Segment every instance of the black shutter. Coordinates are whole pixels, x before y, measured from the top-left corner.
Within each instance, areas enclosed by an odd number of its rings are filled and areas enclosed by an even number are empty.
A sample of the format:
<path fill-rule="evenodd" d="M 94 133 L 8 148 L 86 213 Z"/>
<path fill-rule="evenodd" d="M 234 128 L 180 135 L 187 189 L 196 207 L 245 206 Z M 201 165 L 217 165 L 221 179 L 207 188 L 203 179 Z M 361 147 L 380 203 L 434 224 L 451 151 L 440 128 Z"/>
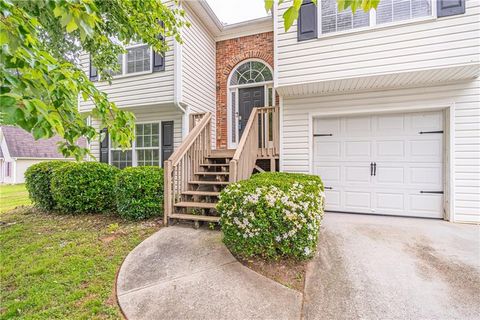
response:
<path fill-rule="evenodd" d="M 153 66 L 152 68 L 153 72 L 164 71 L 165 69 L 165 60 L 164 53 L 160 52 L 158 53 L 154 51 L 153 58 Z M 164 39 L 162 35 L 160 33 L 157 37 L 159 40 L 164 41 Z M 163 28 L 163 22 L 160 21 L 159 23 Z"/>
<path fill-rule="evenodd" d="M 90 56 L 89 69 L 89 79 L 92 81 L 97 81 L 98 79 L 98 72 L 96 67 L 94 66 L 93 65 L 91 57 Z"/>
<path fill-rule="evenodd" d="M 465 12 L 465 0 L 437 0 L 437 17 L 443 17 L 455 15 L 464 14 Z"/>
<path fill-rule="evenodd" d="M 162 157 L 162 168 L 165 160 L 166 162 L 173 152 L 174 146 L 174 122 L 172 121 L 163 121 L 161 125 L 161 133 L 162 143 L 161 147 Z"/>
<path fill-rule="evenodd" d="M 100 141 L 100 162 L 109 164 L 107 163 L 109 163 L 108 155 L 109 157 L 109 149 L 108 151 L 109 139 L 108 130 L 109 129 L 105 128 L 100 131 L 100 139 L 102 139 L 102 136 L 104 136 L 103 140 L 101 140 Z"/>
<path fill-rule="evenodd" d="M 300 8 L 299 15 L 297 23 L 297 31 L 298 41 L 307 40 L 317 38 L 317 8 L 315 4 L 310 0 L 304 0 Z"/>

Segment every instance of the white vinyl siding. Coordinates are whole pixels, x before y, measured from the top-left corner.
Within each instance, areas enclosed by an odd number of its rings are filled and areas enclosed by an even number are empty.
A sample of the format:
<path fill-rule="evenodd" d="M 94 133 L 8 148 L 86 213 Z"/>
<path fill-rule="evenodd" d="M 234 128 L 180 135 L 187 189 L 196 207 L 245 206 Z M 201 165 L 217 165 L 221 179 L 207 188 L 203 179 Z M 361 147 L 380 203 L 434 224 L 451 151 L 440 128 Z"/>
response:
<path fill-rule="evenodd" d="M 331 33 L 309 41 L 297 41 L 297 25 L 295 23 L 288 32 L 284 31 L 282 14 L 292 2 L 288 1 L 282 4 L 276 13 L 278 22 L 276 31 L 277 86 L 285 86 L 293 84 L 341 79 L 428 69 L 437 69 L 476 63 L 480 63 L 480 47 L 478 39 L 480 38 L 480 1 L 466 0 L 466 13 L 438 19 L 430 17 L 423 18 L 419 21 L 407 20 L 390 26 L 384 25 L 373 28 L 365 28 L 357 32 L 353 30 L 341 33 Z"/>
<path fill-rule="evenodd" d="M 281 149 L 281 167 L 282 171 L 299 172 L 311 172 L 310 146 L 311 132 L 309 114 L 317 112 L 341 112 L 346 115 L 358 112 L 364 109 L 386 109 L 391 108 L 407 110 L 413 106 L 430 107 L 454 105 L 454 158 L 452 162 L 454 166 L 455 214 L 454 221 L 480 222 L 480 80 L 433 86 L 414 88 L 392 89 L 388 90 L 313 97 L 295 97 L 283 99 Z"/>
<path fill-rule="evenodd" d="M 192 24 L 190 28 L 183 29 L 182 35 L 184 42 L 182 46 L 182 102 L 187 104 L 191 113 L 204 112 L 210 112 L 212 115 L 212 137 L 215 142 L 216 113 L 216 45 L 214 37 L 212 36 L 199 18 L 194 13 L 187 3 L 184 8 L 186 13 L 186 19 Z"/>
<path fill-rule="evenodd" d="M 150 107 L 130 108 L 127 110 L 133 112 L 136 118 L 136 123 L 160 123 L 163 121 L 174 121 L 174 149 L 176 149 L 180 144 L 182 140 L 182 114 L 179 109 L 172 105 L 159 108 L 157 107 Z M 99 141 L 92 141 L 90 145 L 90 149 L 92 153 L 96 158 L 97 162 L 99 159 Z M 98 131 L 101 129 L 98 121 L 92 118 L 92 124 Z M 111 151 L 109 156 L 111 160 Z"/>

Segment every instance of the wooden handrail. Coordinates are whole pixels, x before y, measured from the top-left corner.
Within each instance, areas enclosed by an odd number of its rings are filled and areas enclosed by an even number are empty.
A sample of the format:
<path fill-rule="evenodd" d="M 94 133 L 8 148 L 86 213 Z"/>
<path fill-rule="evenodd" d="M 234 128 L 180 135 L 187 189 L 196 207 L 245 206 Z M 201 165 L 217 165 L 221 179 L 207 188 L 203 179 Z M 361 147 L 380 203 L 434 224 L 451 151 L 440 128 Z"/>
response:
<path fill-rule="evenodd" d="M 212 114 L 207 112 L 196 125 L 192 129 L 181 144 L 168 159 L 164 163 L 164 224 L 168 225 L 168 217 L 172 215 L 175 203 L 179 201 L 183 192 L 187 190 L 188 186 L 188 182 L 199 169 L 203 159 L 210 155 L 211 151 L 211 136 L 210 131 Z"/>
<path fill-rule="evenodd" d="M 258 158 L 273 159 L 278 156 L 279 136 L 279 116 L 278 107 L 263 107 L 253 109 L 250 116 L 234 155 L 230 163 L 230 182 L 235 182 L 246 179 L 250 177 L 254 168 Z"/>

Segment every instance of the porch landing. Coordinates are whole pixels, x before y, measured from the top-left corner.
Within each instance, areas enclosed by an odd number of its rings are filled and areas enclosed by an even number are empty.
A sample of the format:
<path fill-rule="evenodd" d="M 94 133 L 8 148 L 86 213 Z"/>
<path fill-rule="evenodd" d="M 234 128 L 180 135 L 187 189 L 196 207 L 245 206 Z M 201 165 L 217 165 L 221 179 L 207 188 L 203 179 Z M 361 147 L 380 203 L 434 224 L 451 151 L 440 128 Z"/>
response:
<path fill-rule="evenodd" d="M 298 319 L 301 312 L 302 294 L 285 287 L 246 268 L 235 259 L 221 242 L 221 233 L 207 230 L 196 230 L 190 227 L 172 226 L 161 230 L 143 242 L 128 255 L 120 270 L 117 281 L 117 294 L 119 305 L 127 319 L 250 319 Z"/>

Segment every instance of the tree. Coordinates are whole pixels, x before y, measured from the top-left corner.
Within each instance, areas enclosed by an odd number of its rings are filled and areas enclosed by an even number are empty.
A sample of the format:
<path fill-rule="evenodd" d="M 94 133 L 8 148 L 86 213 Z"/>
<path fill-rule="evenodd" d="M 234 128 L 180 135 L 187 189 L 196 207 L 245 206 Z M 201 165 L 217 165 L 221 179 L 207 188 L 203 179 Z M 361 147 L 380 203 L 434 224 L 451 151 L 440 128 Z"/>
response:
<path fill-rule="evenodd" d="M 139 41 L 149 44 L 158 52 L 163 52 L 169 48 L 159 36 L 165 37 L 172 36 L 181 43 L 180 29 L 189 24 L 185 20 L 183 11 L 176 8 L 170 8 L 159 0 L 40 0 L 33 1 L 15 0 L 0 0 L 0 113 L 2 122 L 16 125 L 32 133 L 35 139 L 47 138 L 58 135 L 65 140 L 58 146 L 65 156 L 74 156 L 81 160 L 90 150 L 75 144 L 81 136 L 90 141 L 99 138 L 99 132 L 87 124 L 86 116 L 90 115 L 98 119 L 103 127 L 108 128 L 112 142 L 123 147 L 128 147 L 133 138 L 134 118 L 133 114 L 121 110 L 113 103 L 109 101 L 107 95 L 96 88 L 79 66 L 77 57 L 82 51 L 89 54 L 102 79 L 111 80 L 110 73 L 118 69 L 117 60 L 118 54 L 124 52 L 123 46 L 133 41 Z M 94 102 L 93 110 L 87 114 L 80 114 L 78 110 L 78 98 Z"/>
<path fill-rule="evenodd" d="M 339 10 L 345 10 L 350 7 L 354 14 L 358 8 L 362 9 L 366 12 L 372 9 L 372 8 L 376 9 L 380 0 L 337 0 Z M 300 8 L 304 0 L 293 0 L 292 5 L 285 11 L 283 15 L 284 21 L 284 27 L 287 31 L 291 27 L 295 20 L 298 19 Z M 267 11 L 271 11 L 276 0 L 265 0 L 265 8 Z M 282 4 L 285 0 L 278 0 L 278 5 Z M 313 4 L 317 5 L 318 0 L 312 0 Z"/>

